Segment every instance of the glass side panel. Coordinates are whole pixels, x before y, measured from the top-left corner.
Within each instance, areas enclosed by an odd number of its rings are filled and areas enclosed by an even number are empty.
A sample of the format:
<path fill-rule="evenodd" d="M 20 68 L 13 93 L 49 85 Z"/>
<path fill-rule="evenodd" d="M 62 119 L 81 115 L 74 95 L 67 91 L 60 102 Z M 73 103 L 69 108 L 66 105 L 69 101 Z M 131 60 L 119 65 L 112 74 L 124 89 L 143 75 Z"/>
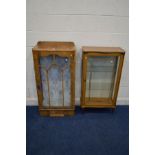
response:
<path fill-rule="evenodd" d="M 70 89 L 71 85 L 70 80 L 70 59 L 66 57 L 54 56 L 49 56 L 45 57 L 40 57 L 40 68 L 42 84 L 43 96 L 43 106 L 47 107 L 52 106 L 56 107 L 63 106 L 70 106 L 70 97 L 71 99 L 70 93 Z"/>
<path fill-rule="evenodd" d="M 116 74 L 118 57 L 114 56 L 90 56 L 89 58 L 88 56 L 87 71 L 86 88 L 86 97 L 91 99 L 92 98 L 112 98 L 115 79 Z"/>

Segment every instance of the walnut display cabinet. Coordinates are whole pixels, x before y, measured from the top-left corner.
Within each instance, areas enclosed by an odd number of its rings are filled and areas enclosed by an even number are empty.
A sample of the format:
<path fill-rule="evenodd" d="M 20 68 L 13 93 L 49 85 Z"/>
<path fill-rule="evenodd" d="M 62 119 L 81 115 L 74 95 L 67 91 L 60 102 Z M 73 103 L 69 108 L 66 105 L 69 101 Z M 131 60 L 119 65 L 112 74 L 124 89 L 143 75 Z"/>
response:
<path fill-rule="evenodd" d="M 115 47 L 83 47 L 82 50 L 82 76 L 81 97 L 81 107 L 84 108 L 111 108 L 115 109 L 119 87 L 122 70 L 124 58 L 125 53 L 123 49 Z"/>
<path fill-rule="evenodd" d="M 75 91 L 75 46 L 73 42 L 48 42 L 40 41 L 42 42 L 38 42 L 36 46 L 32 49 L 33 53 L 34 65 L 36 81 L 36 85 L 38 98 L 39 110 L 40 114 L 44 116 L 56 116 L 73 115 L 74 113 Z"/>

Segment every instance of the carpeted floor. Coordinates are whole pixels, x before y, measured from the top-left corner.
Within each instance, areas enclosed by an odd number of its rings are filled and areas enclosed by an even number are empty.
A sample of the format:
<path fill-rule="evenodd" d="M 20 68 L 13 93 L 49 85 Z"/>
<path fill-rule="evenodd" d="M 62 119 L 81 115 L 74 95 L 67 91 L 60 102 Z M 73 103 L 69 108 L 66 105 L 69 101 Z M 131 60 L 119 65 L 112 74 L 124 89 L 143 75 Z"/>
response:
<path fill-rule="evenodd" d="M 31 106 L 27 106 L 26 110 L 27 112 L 26 120 L 27 124 L 27 135 L 26 133 L 27 141 L 27 155 L 128 155 L 129 153 L 129 106 L 117 106 L 115 112 L 112 112 L 111 109 L 90 109 L 83 111 L 79 108 L 76 108 L 76 112 L 75 116 L 71 117 L 62 117 L 58 118 L 48 117 L 43 117 L 39 116 L 37 107 Z"/>

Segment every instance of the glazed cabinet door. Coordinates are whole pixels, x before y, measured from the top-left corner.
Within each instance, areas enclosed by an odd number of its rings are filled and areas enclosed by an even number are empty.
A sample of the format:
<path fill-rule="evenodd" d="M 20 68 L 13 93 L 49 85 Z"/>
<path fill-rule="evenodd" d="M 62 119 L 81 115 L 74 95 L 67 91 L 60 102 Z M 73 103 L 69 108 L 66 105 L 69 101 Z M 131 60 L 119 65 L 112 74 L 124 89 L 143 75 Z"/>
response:
<path fill-rule="evenodd" d="M 118 57 L 110 56 L 90 56 L 89 58 L 88 56 L 87 66 L 86 83 L 86 97 L 90 99 L 95 98 L 112 98 L 115 79 L 117 69 L 117 65 Z"/>
<path fill-rule="evenodd" d="M 120 56 L 107 55 L 103 54 L 84 54 L 83 63 L 83 85 L 82 87 L 83 91 L 82 93 L 83 99 L 82 101 L 84 105 L 93 106 L 101 106 L 105 107 L 115 106 L 115 102 L 117 97 L 118 89 L 118 84 L 119 80 L 118 77 L 118 73 L 120 65 Z"/>
<path fill-rule="evenodd" d="M 74 61 L 72 55 L 66 54 L 61 55 L 61 54 L 50 54 L 46 55 L 39 55 L 38 58 L 38 68 L 40 76 L 40 82 L 39 84 L 40 88 L 37 88 L 39 93 L 38 92 L 38 97 L 41 101 L 40 107 L 43 108 L 50 108 L 54 109 L 54 108 L 58 109 L 61 108 L 63 109 L 68 108 L 72 108 L 73 106 L 73 100 L 74 92 L 72 91 L 73 89 L 73 85 L 72 80 L 73 82 L 74 73 L 72 72 L 71 71 L 74 66 Z"/>
<path fill-rule="evenodd" d="M 40 68 L 42 85 L 43 97 L 43 107 L 70 107 L 71 105 L 71 85 L 70 58 L 56 55 L 53 55 L 45 57 L 40 57 Z"/>

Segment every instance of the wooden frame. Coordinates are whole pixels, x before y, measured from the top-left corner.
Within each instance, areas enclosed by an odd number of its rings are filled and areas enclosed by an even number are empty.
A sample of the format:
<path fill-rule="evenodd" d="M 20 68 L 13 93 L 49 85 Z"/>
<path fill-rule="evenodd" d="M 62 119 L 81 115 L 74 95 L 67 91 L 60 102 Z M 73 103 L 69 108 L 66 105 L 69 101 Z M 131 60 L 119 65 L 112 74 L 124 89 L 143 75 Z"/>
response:
<path fill-rule="evenodd" d="M 84 46 L 86 47 L 82 47 L 82 66 L 81 91 L 81 107 L 84 108 L 113 108 L 113 110 L 116 106 L 116 104 L 118 93 L 121 76 L 125 53 L 124 50 L 118 47 L 92 47 Z M 113 91 L 112 96 L 111 98 L 93 97 L 90 98 L 86 97 L 86 88 L 87 70 L 88 58 L 91 57 L 99 57 L 102 56 L 114 56 L 118 57 L 119 60 L 117 64 L 117 69 L 114 81 L 116 81 L 115 82 L 113 86 Z"/>
<path fill-rule="evenodd" d="M 74 113 L 75 105 L 75 73 L 75 46 L 73 42 L 53 42 L 41 41 L 37 43 L 37 44 L 32 50 L 33 54 L 34 66 L 36 82 L 36 86 L 38 98 L 38 103 L 40 115 L 47 116 L 56 116 L 73 115 Z M 54 106 L 50 107 L 51 106 L 47 107 L 43 106 L 43 95 L 42 82 L 40 70 L 40 57 L 42 57 L 51 56 L 49 55 L 64 57 L 68 57 L 70 60 L 70 77 L 71 75 L 70 88 L 71 93 L 70 96 L 70 101 L 71 105 L 68 107 L 63 106 L 55 107 Z"/>

